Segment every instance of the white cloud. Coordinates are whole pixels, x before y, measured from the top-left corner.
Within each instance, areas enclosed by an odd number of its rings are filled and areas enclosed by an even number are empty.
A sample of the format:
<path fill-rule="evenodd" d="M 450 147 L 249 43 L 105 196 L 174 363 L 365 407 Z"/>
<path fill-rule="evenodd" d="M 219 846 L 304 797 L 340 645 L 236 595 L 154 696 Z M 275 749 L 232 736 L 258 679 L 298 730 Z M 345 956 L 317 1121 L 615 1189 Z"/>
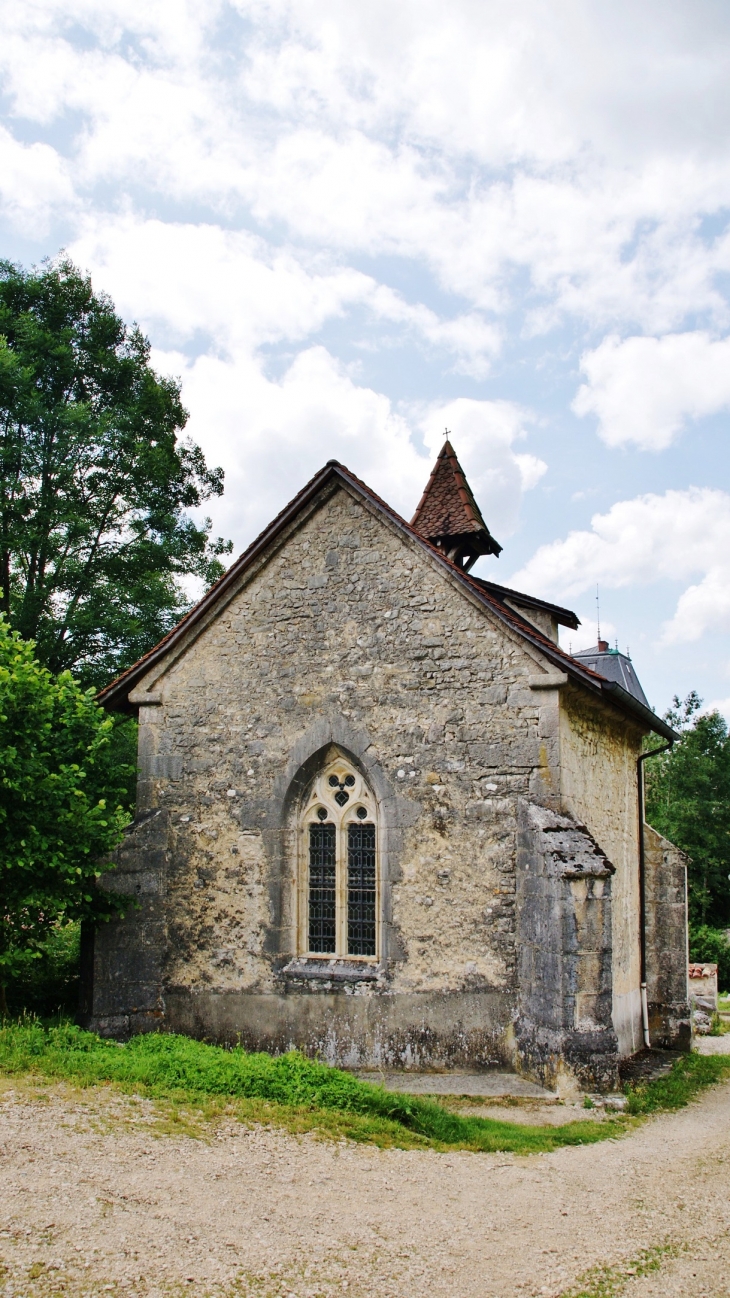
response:
<path fill-rule="evenodd" d="M 663 450 L 674 441 L 688 421 L 730 408 L 730 338 L 714 341 L 704 332 L 692 332 L 661 337 L 631 337 L 622 341 L 616 336 L 607 337 L 596 350 L 583 354 L 580 367 L 588 381 L 580 387 L 572 407 L 581 416 L 595 414 L 599 421 L 599 434 L 608 445 L 614 447 L 633 443 L 645 450 Z"/>
<path fill-rule="evenodd" d="M 515 458 L 520 470 L 523 490 L 529 490 L 535 487 L 547 471 L 548 467 L 546 462 L 531 454 L 517 454 Z"/>
<path fill-rule="evenodd" d="M 475 308 L 504 310 L 514 303 L 513 270 L 523 270 L 530 285 L 530 329 L 546 329 L 567 313 L 603 325 L 627 321 L 658 333 L 679 327 L 688 312 L 704 312 L 717 324 L 728 317 L 715 277 L 730 266 L 730 241 L 724 235 L 703 236 L 697 217 L 721 213 L 730 202 L 730 164 L 725 147 L 729 117 L 725 84 L 728 26 L 720 12 L 675 5 L 612 6 L 609 13 L 570 2 L 547 12 L 540 0 L 517 0 L 508 10 L 496 0 L 404 1 L 396 12 L 382 0 L 344 6 L 324 0 L 297 3 L 156 1 L 45 0 L 19 5 L 4 0 L 1 61 L 13 115 L 42 125 L 67 123 L 65 144 L 55 146 L 84 202 L 103 185 L 203 205 L 210 221 L 250 217 L 285 230 L 292 242 L 339 248 L 347 254 L 395 255 L 417 260 Z M 476 360 L 458 347 L 457 369 L 481 377 L 491 349 L 480 343 Z"/>
<path fill-rule="evenodd" d="M 9 223 L 27 234 L 43 235 L 47 229 L 51 218 L 58 214 L 59 208 L 72 208 L 75 202 L 73 188 L 66 164 L 50 146 L 39 143 L 24 145 L 18 143 L 7 130 L 0 127 L 0 209 Z"/>
<path fill-rule="evenodd" d="M 446 424 L 451 428 L 458 452 L 490 526 L 506 531 L 514 526 L 525 487 L 523 469 L 512 445 L 520 438 L 527 415 L 509 402 L 462 401 L 396 409 L 386 396 L 358 385 L 321 345 L 302 350 L 278 382 L 269 379 L 256 358 L 242 351 L 228 358 L 203 355 L 191 362 L 180 353 L 153 352 L 153 362 L 160 371 L 183 375 L 183 397 L 191 413 L 188 432 L 200 443 L 210 464 L 222 464 L 226 473 L 226 496 L 209 505 L 217 532 L 232 537 L 237 551 L 243 548 L 328 459 L 339 459 L 407 518 L 411 517 L 426 482 Z M 416 434 L 425 442 L 429 454 L 418 452 L 414 440 Z"/>
<path fill-rule="evenodd" d="M 692 585 L 685 590 L 679 599 L 674 617 L 664 627 L 665 642 L 695 641 L 701 638 L 705 631 L 730 628 L 730 555 L 727 550 L 730 528 L 726 528 L 723 540 L 725 548 L 724 554 L 718 553 L 717 560 L 699 583 Z M 730 507 L 730 497 L 726 498 Z"/>
<path fill-rule="evenodd" d="M 662 495 L 649 494 L 615 504 L 607 514 L 593 516 L 590 531 L 573 531 L 566 539 L 541 546 L 529 562 L 510 580 L 512 585 L 540 596 L 568 599 L 596 586 L 616 588 L 665 580 L 685 581 L 699 574 L 700 581 L 687 587 L 679 598 L 673 618 L 663 628 L 664 643 L 697 641 L 705 632 L 730 627 L 730 494 L 720 490 L 691 488 L 685 491 L 669 491 Z"/>
<path fill-rule="evenodd" d="M 572 156 L 589 139 L 604 153 L 629 146 L 637 154 L 660 145 L 671 150 L 702 139 L 708 152 L 725 150 L 721 124 L 727 113 L 724 78 L 727 25 L 720 10 L 698 12 L 649 0 L 641 8 L 619 3 L 608 11 L 586 7 L 574 0 L 547 8 L 538 0 L 516 0 L 506 12 L 499 0 L 458 0 L 446 7 L 438 0 L 405 0 L 395 9 L 385 0 L 343 6 L 335 0 L 269 0 L 265 3 L 237 0 L 238 11 L 254 19 L 261 38 L 250 76 L 263 100 L 323 117 L 330 105 L 351 123 L 372 125 L 404 104 L 419 139 L 442 142 L 495 163 L 517 157 L 559 160 Z M 701 82 L 696 75 L 699 59 L 705 70 Z"/>
<path fill-rule="evenodd" d="M 730 725 L 730 697 L 722 699 L 715 699 L 706 704 L 702 709 L 703 713 L 719 712 Z"/>
<path fill-rule="evenodd" d="M 298 257 L 290 247 L 274 247 L 249 231 L 230 231 L 211 224 L 188 224 L 138 219 L 130 215 L 112 220 L 88 220 L 69 251 L 80 264 L 91 269 L 96 283 L 109 291 L 122 313 L 139 319 L 149 331 L 163 332 L 172 343 L 186 343 L 203 332 L 214 351 L 258 348 L 264 344 L 304 340 L 333 318 L 342 318 L 355 306 L 365 307 L 375 319 L 398 324 L 401 338 L 412 337 L 455 358 L 453 369 L 483 378 L 502 342 L 498 331 L 475 312 L 444 320 L 422 304 L 410 303 L 371 277 L 322 256 Z"/>
<path fill-rule="evenodd" d="M 446 321 L 421 304 L 412 304 L 368 275 L 312 254 L 305 265 L 288 248 L 274 248 L 250 232 L 138 219 L 130 215 L 108 222 L 90 220 L 70 252 L 80 264 L 91 269 L 96 286 L 108 290 L 127 318 L 134 316 L 158 341 L 152 362 L 165 372 L 182 375 L 184 400 L 191 413 L 189 432 L 200 442 L 210 463 L 221 463 L 227 472 L 225 500 L 212 504 L 216 527 L 242 548 L 330 457 L 341 460 L 410 518 L 448 424 L 478 499 L 494 528 L 506 535 L 516 525 L 523 493 L 535 486 L 546 470 L 545 462 L 518 446 L 534 416 L 512 402 L 469 400 L 395 405 L 388 397 L 358 382 L 358 366 L 346 367 L 311 339 L 323 325 L 356 307 L 397 326 L 398 334 L 455 356 L 457 367 L 485 368 L 500 345 L 499 335 L 475 313 Z M 287 346 L 276 367 L 272 367 L 266 344 Z"/>
<path fill-rule="evenodd" d="M 117 306 L 128 317 L 133 314 L 149 329 L 162 330 L 177 343 L 187 342 L 202 331 L 214 349 L 228 351 L 286 340 L 301 340 L 320 328 L 328 319 L 341 315 L 347 307 L 373 295 L 376 286 L 370 278 L 348 268 L 328 265 L 305 267 L 286 249 L 274 248 L 248 231 L 228 231 L 211 224 L 185 224 L 153 220 L 141 221 L 130 215 L 115 221 L 91 221 L 69 250 L 77 262 L 93 271 L 95 282 L 111 293 Z"/>

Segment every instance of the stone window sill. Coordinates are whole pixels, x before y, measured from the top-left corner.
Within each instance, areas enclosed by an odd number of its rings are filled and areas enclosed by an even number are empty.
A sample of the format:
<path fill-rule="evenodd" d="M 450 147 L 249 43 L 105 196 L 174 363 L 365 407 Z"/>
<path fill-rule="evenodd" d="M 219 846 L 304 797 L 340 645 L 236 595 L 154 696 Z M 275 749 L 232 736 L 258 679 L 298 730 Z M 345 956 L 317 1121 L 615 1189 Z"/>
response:
<path fill-rule="evenodd" d="M 382 971 L 379 965 L 341 958 L 326 960 L 303 957 L 291 960 L 283 969 L 282 974 L 288 980 L 303 980 L 321 982 L 375 982 L 381 977 Z"/>

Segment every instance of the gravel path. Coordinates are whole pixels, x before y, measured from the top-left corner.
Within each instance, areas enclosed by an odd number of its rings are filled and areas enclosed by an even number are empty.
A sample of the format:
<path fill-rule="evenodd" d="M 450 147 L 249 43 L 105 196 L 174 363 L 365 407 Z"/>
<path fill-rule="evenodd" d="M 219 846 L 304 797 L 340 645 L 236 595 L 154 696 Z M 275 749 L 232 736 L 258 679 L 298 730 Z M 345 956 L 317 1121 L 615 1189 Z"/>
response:
<path fill-rule="evenodd" d="M 592 1265 L 630 1265 L 643 1248 L 671 1244 L 655 1274 L 630 1277 L 619 1291 L 632 1298 L 730 1295 L 730 1084 L 713 1088 L 685 1111 L 653 1119 L 627 1138 L 530 1157 L 399 1151 L 332 1143 L 229 1122 L 209 1132 L 208 1140 L 166 1134 L 160 1115 L 151 1105 L 98 1089 L 81 1094 L 61 1087 L 17 1086 L 0 1097 L 0 1254 L 5 1266 L 0 1291 L 18 1298 L 64 1294 L 237 1294 L 398 1298 L 518 1298 L 522 1295 L 563 1295 Z"/>

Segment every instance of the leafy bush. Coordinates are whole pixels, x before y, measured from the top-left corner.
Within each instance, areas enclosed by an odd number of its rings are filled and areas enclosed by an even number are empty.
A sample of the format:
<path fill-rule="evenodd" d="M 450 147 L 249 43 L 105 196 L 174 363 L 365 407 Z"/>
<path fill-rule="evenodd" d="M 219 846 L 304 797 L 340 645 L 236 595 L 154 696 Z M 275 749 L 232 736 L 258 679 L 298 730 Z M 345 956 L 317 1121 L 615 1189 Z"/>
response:
<path fill-rule="evenodd" d="M 4 990 L 9 983 L 30 977 L 30 965 L 42 958 L 44 945 L 57 925 L 83 920 L 99 923 L 124 908 L 125 900 L 95 886 L 105 866 L 99 863 L 117 846 L 129 817 L 127 806 L 135 774 L 134 763 L 120 761 L 128 737 L 94 700 L 93 691 L 84 691 L 67 671 L 56 677 L 38 663 L 33 642 L 23 640 L 0 615 L 0 989 L 0 1010 L 4 1009 Z"/>
<path fill-rule="evenodd" d="M 718 963 L 718 983 L 721 991 L 730 991 L 730 944 L 724 931 L 704 925 L 690 925 L 689 941 L 691 961 L 705 963 Z"/>
<path fill-rule="evenodd" d="M 727 724 L 719 713 L 700 714 L 701 701 L 694 691 L 681 704 L 677 698 L 665 718 L 680 732 L 680 739 L 669 751 L 646 762 L 646 818 L 654 828 L 683 850 L 689 857 L 688 874 L 690 919 L 697 925 L 730 926 L 730 737 Z"/>
<path fill-rule="evenodd" d="M 80 926 L 79 922 L 70 922 L 52 927 L 47 938 L 40 946 L 35 960 L 27 962 L 7 989 L 8 1012 L 15 1016 L 25 1012 L 48 1018 L 58 1015 L 73 1016 L 77 1008 L 79 996 Z"/>

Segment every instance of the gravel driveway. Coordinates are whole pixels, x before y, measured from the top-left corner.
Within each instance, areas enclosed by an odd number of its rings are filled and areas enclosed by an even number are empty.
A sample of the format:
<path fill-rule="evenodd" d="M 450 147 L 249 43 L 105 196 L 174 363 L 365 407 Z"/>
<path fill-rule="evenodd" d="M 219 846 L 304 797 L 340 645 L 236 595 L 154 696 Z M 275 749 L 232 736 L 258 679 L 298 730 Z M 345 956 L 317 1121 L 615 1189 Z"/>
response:
<path fill-rule="evenodd" d="M 399 1151 L 332 1143 L 229 1122 L 200 1139 L 165 1134 L 154 1107 L 100 1090 L 84 1092 L 22 1084 L 0 1097 L 0 1253 L 6 1269 L 0 1287 L 7 1295 L 160 1294 L 357 1295 L 487 1298 L 566 1293 L 591 1266 L 621 1264 L 626 1270 L 643 1249 L 669 1244 L 652 1275 L 629 1278 L 620 1292 L 634 1298 L 656 1295 L 730 1295 L 730 1084 L 713 1088 L 685 1111 L 652 1119 L 628 1138 L 531 1157 Z"/>

